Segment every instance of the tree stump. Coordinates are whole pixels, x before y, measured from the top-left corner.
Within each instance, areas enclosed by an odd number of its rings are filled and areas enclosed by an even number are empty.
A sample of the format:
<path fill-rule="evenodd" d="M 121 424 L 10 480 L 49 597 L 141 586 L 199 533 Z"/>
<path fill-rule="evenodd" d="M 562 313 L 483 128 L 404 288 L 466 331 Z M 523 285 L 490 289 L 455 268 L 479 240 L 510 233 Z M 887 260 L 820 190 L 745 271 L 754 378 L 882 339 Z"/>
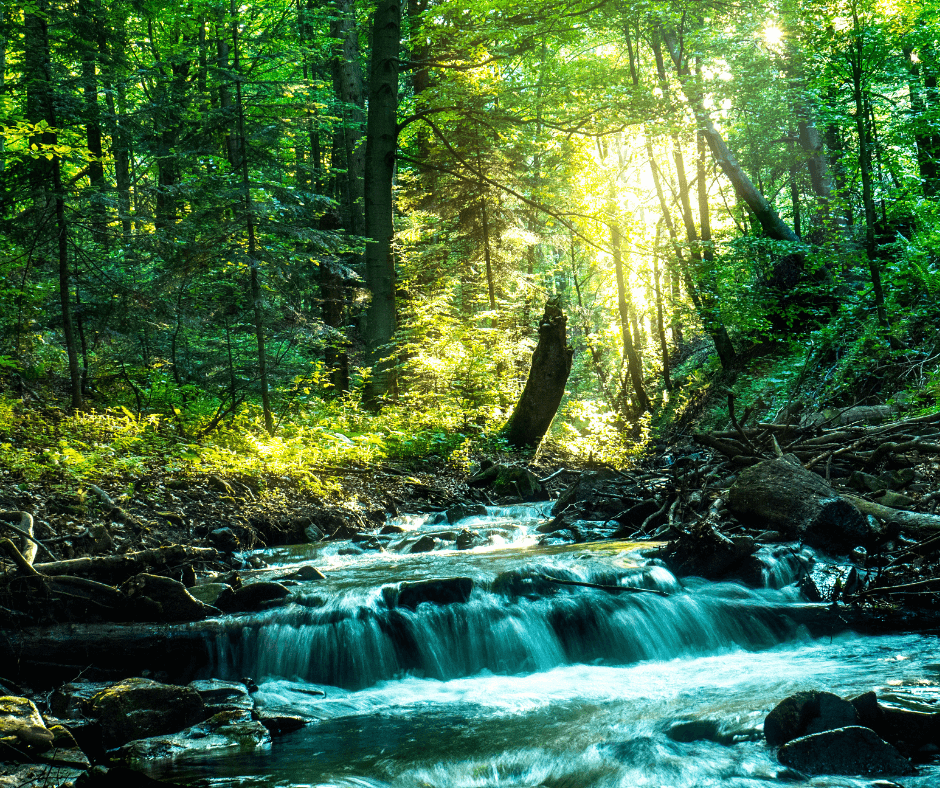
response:
<path fill-rule="evenodd" d="M 548 299 L 539 327 L 539 342 L 533 354 L 528 380 L 520 398 L 503 430 L 503 435 L 509 444 L 520 448 L 537 446 L 547 431 L 564 395 L 565 387 L 572 365 L 573 351 L 566 338 L 566 317 L 562 311 L 557 298 Z"/>

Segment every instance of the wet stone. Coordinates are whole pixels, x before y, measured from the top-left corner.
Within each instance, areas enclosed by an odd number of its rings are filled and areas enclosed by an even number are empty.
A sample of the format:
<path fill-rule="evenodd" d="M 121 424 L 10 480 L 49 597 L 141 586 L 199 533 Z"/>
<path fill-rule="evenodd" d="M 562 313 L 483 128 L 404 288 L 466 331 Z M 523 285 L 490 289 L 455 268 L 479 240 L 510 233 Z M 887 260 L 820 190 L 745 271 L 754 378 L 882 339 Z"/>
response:
<path fill-rule="evenodd" d="M 241 682 L 225 681 L 217 679 L 192 681 L 188 686 L 198 692 L 210 712 L 237 710 L 250 710 L 255 706 L 247 686 Z"/>
<path fill-rule="evenodd" d="M 116 746 L 128 741 L 177 731 L 205 718 L 207 713 L 205 704 L 194 688 L 163 684 L 149 679 L 131 678 L 112 686 L 96 695 L 90 703 L 89 713 L 99 721 L 106 746 Z"/>
<path fill-rule="evenodd" d="M 226 612 L 253 612 L 267 609 L 285 604 L 290 596 L 290 591 L 284 586 L 276 582 L 263 581 L 245 585 L 235 591 L 230 597 L 220 598 L 217 603 L 218 607 Z"/>
<path fill-rule="evenodd" d="M 230 711 L 216 714 L 204 722 L 171 735 L 158 736 L 129 742 L 120 748 L 116 757 L 117 762 L 132 768 L 144 768 L 154 761 L 177 758 L 182 755 L 193 755 L 198 753 L 229 754 L 252 752 L 270 745 L 271 738 L 267 728 L 260 722 L 252 719 L 249 711 Z"/>
<path fill-rule="evenodd" d="M 908 775 L 914 771 L 909 761 L 902 757 L 896 748 L 884 741 L 871 729 L 855 725 L 804 736 L 790 741 L 779 750 L 778 758 L 782 764 L 812 775 L 825 774 L 875 776 Z"/>
<path fill-rule="evenodd" d="M 858 715 L 853 704 L 831 693 L 814 691 L 806 691 L 797 693 L 781 701 L 767 716 L 764 723 L 764 733 L 769 745 L 778 746 L 809 733 L 816 733 L 843 727 L 858 725 Z"/>

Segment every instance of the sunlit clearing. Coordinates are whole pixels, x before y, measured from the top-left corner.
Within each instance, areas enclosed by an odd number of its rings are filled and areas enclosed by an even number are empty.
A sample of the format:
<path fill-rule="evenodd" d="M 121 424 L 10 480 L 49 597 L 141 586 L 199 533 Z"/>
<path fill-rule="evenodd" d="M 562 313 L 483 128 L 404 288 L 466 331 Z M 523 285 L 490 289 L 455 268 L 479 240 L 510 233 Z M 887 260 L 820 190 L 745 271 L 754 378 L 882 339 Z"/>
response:
<path fill-rule="evenodd" d="M 781 46 L 784 36 L 784 31 L 774 23 L 769 23 L 764 27 L 763 37 L 766 44 L 772 49 L 779 50 Z"/>

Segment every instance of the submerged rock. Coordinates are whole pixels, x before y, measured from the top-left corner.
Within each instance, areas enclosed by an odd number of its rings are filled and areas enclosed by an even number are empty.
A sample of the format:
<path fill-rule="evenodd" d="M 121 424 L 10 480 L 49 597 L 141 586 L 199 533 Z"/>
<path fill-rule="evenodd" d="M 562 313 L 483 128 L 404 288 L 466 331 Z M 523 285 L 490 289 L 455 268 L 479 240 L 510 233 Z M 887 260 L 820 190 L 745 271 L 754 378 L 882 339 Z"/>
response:
<path fill-rule="evenodd" d="M 778 758 L 782 764 L 812 775 L 825 774 L 877 776 L 912 774 L 914 770 L 909 761 L 900 754 L 897 749 L 883 740 L 869 728 L 855 725 L 811 734 L 792 740 L 779 749 Z"/>
<path fill-rule="evenodd" d="M 175 732 L 206 718 L 207 712 L 206 705 L 193 687 L 169 685 L 143 678 L 130 678 L 96 694 L 89 704 L 88 713 L 99 721 L 105 746 L 116 746 L 132 740 Z"/>

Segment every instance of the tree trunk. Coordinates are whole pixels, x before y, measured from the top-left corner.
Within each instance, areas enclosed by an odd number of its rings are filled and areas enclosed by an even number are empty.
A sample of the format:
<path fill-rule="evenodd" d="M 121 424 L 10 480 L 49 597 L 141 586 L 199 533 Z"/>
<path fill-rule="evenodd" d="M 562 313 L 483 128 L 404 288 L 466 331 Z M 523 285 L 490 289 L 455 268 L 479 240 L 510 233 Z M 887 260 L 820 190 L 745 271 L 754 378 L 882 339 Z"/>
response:
<path fill-rule="evenodd" d="M 397 146 L 397 122 L 401 12 L 401 0 L 380 0 L 374 13 L 367 127 L 365 183 L 365 217 L 367 242 L 365 255 L 366 283 L 372 295 L 366 315 L 365 336 L 371 373 L 364 394 L 366 407 L 379 408 L 384 398 L 395 393 L 394 353 L 390 347 L 396 327 L 395 270 L 392 250 L 393 226 L 393 205 L 392 192 Z"/>
<path fill-rule="evenodd" d="M 264 422 L 267 432 L 273 436 L 275 432 L 275 427 L 269 394 L 263 309 L 263 295 L 260 283 L 260 262 L 257 255 L 254 222 L 253 207 L 251 199 L 243 96 L 238 33 L 238 14 L 235 0 L 231 0 L 232 33 L 233 45 L 233 69 L 235 78 L 239 149 L 241 159 L 240 163 L 248 247 L 247 252 L 250 271 L 250 289 L 253 308 L 254 323 L 257 346 L 258 368 Z"/>
<path fill-rule="evenodd" d="M 691 78 L 691 72 L 682 58 L 676 37 L 671 31 L 661 30 L 662 37 L 667 46 L 679 77 L 683 92 L 695 116 L 700 132 L 704 135 L 713 156 L 741 199 L 746 203 L 767 237 L 776 240 L 797 244 L 801 241 L 791 228 L 785 223 L 743 170 L 730 150 L 705 109 L 701 92 Z M 802 276 L 803 255 L 795 253 L 780 256 L 776 262 L 768 284 L 782 294 L 792 289 Z M 654 38 L 654 52 L 659 49 L 658 41 Z M 657 54 L 657 62 L 662 60 L 661 54 Z"/>
<path fill-rule="evenodd" d="M 872 281 L 875 304 L 880 325 L 884 328 L 889 326 L 882 286 L 876 235 L 876 226 L 877 220 L 872 189 L 872 160 L 871 151 L 872 145 L 868 127 L 863 81 L 863 40 L 857 15 L 854 15 L 855 32 L 853 47 L 850 57 L 852 76 L 853 99 L 855 104 L 856 131 L 859 143 L 859 168 L 862 184 L 865 219 L 865 249 Z"/>
<path fill-rule="evenodd" d="M 567 342 L 566 331 L 567 318 L 562 311 L 557 298 L 548 300 L 539 328 L 539 342 L 533 354 L 528 380 L 520 398 L 501 433 L 510 445 L 518 447 L 533 447 L 538 445 L 547 431 L 562 400 L 573 360 L 573 350 Z"/>
<path fill-rule="evenodd" d="M 44 158 L 34 160 L 33 171 L 37 207 L 42 213 L 49 209 L 48 200 L 50 190 L 54 209 L 59 283 L 59 298 L 63 323 L 63 333 L 69 368 L 71 408 L 77 410 L 82 407 L 82 389 L 71 301 L 68 250 L 68 230 L 65 213 L 65 194 L 61 172 L 61 158 L 55 154 L 50 161 Z M 34 123 L 44 120 L 52 130 L 42 135 L 42 143 L 55 146 L 58 142 L 57 125 L 51 68 L 51 59 L 45 3 L 41 3 L 37 13 L 25 14 L 26 40 L 26 51 L 24 60 L 30 87 L 27 101 L 28 119 Z"/>
<path fill-rule="evenodd" d="M 102 154 L 102 135 L 98 102 L 98 88 L 96 46 L 94 42 L 98 39 L 98 28 L 100 23 L 89 6 L 88 0 L 83 0 L 79 5 L 83 41 L 82 64 L 82 77 L 85 111 L 86 144 L 92 157 L 88 164 L 89 179 L 92 189 L 91 223 L 93 239 L 101 245 L 107 242 L 107 217 L 104 205 L 104 196 L 107 189 Z"/>
<path fill-rule="evenodd" d="M 656 237 L 652 258 L 653 270 L 653 280 L 656 308 L 656 324 L 660 347 L 663 370 L 664 383 L 666 391 L 671 391 L 673 387 L 671 382 L 669 353 L 664 322 L 663 296 L 661 290 L 659 264 L 658 266 L 661 224 L 657 224 Z"/>
<path fill-rule="evenodd" d="M 618 308 L 621 325 L 621 334 L 624 357 L 627 361 L 628 371 L 635 396 L 636 406 L 640 414 L 651 410 L 651 403 L 645 391 L 640 360 L 631 336 L 629 307 L 622 261 L 621 236 L 620 228 L 615 218 L 611 218 L 609 227 L 618 294 Z"/>
<path fill-rule="evenodd" d="M 914 120 L 914 136 L 918 166 L 924 197 L 935 197 L 940 191 L 940 149 L 937 145 L 938 137 L 930 132 L 929 123 L 926 114 L 927 110 L 921 85 L 921 70 L 920 63 L 914 61 L 913 52 L 909 47 L 902 51 L 908 73 L 909 99 Z"/>
<path fill-rule="evenodd" d="M 363 81 L 360 63 L 354 0 L 331 0 L 335 15 L 330 23 L 330 34 L 335 42 L 335 52 L 331 63 L 334 91 L 340 104 L 342 150 L 345 168 L 341 188 L 343 224 L 354 235 L 361 236 L 365 234 L 364 208 L 364 184 L 365 152 L 361 143 L 364 114 Z"/>

